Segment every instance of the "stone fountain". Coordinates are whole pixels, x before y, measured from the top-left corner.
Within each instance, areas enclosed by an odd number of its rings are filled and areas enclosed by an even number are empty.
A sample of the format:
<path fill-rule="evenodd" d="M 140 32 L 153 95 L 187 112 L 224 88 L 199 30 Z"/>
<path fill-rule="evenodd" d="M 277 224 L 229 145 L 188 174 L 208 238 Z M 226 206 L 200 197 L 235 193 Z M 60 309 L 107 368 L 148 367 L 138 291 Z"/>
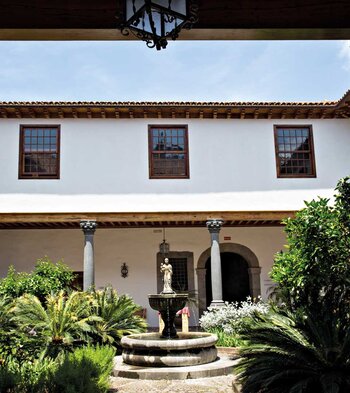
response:
<path fill-rule="evenodd" d="M 172 275 L 172 267 L 166 257 L 161 266 L 161 271 L 163 275 L 163 291 L 159 294 L 149 295 L 149 303 L 152 308 L 160 313 L 165 326 L 161 333 L 147 333 L 124 336 L 121 341 L 122 351 L 122 364 L 116 366 L 114 372 L 116 376 L 144 379 L 176 379 L 195 378 L 214 375 L 222 375 L 232 371 L 232 364 L 221 364 L 217 356 L 217 350 L 215 346 L 217 339 L 215 334 L 198 332 L 182 333 L 177 333 L 174 323 L 176 313 L 184 307 L 189 297 L 185 294 L 176 294 L 171 287 Z M 203 367 L 207 365 L 206 370 L 196 368 Z"/>

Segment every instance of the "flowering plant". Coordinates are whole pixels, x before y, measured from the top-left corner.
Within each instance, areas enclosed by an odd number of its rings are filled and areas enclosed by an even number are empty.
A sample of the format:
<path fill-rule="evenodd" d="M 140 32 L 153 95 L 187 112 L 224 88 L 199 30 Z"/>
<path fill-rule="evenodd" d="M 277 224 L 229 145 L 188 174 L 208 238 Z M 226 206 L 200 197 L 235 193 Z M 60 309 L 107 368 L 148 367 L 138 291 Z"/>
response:
<path fill-rule="evenodd" d="M 254 301 L 249 295 L 246 300 L 241 302 L 235 302 L 231 303 L 225 302 L 225 305 L 221 307 L 209 307 L 207 312 L 205 311 L 199 321 L 201 328 L 207 331 L 222 331 L 227 334 L 235 334 L 242 324 L 244 319 L 251 316 L 256 312 L 266 314 L 270 308 L 269 304 L 265 302 L 259 297 Z"/>

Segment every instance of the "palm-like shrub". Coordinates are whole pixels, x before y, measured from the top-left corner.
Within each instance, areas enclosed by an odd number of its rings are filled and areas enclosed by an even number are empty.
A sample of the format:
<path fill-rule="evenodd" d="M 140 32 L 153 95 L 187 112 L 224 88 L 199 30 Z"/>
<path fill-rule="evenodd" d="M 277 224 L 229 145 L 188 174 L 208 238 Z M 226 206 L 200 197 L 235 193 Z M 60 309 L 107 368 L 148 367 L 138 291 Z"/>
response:
<path fill-rule="evenodd" d="M 350 334 L 349 325 L 342 313 L 345 310 L 341 307 L 330 309 L 328 305 L 335 302 L 326 302 L 317 312 L 304 310 L 303 313 L 297 314 L 272 310 L 266 315 L 257 315 L 252 320 L 248 321 L 243 331 L 242 338 L 247 344 L 240 352 L 241 359 L 236 368 L 239 380 L 242 385 L 242 393 L 345 393 L 350 391 Z"/>
<path fill-rule="evenodd" d="M 133 299 L 127 295 L 118 295 L 117 291 L 109 287 L 108 287 L 103 290 L 93 292 L 92 295 L 94 298 L 94 312 L 100 319 L 95 323 L 95 327 L 97 335 L 97 339 L 102 343 L 108 343 L 118 347 L 120 340 L 123 335 L 128 334 L 139 333 L 145 331 L 147 325 L 144 319 L 134 314 L 142 308 L 134 303 Z"/>
<path fill-rule="evenodd" d="M 73 292 L 66 296 L 62 290 L 56 295 L 48 295 L 44 304 L 35 296 L 30 294 L 26 294 L 18 298 L 13 309 L 15 316 L 15 320 L 21 329 L 32 336 L 44 337 L 46 342 L 48 353 L 54 356 L 61 350 L 70 349 L 76 344 L 81 344 L 87 342 L 89 337 L 88 334 L 94 331 L 94 324 L 101 320 L 98 316 L 94 315 L 93 308 L 95 301 L 91 295 L 83 292 Z"/>

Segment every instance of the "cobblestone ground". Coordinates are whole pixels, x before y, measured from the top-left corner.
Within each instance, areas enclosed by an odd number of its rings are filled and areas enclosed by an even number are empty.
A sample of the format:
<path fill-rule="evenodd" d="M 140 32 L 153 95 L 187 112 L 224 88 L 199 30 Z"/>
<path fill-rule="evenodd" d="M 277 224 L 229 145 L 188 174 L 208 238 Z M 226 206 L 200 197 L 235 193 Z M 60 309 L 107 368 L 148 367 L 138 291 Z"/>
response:
<path fill-rule="evenodd" d="M 233 375 L 225 376 L 197 379 L 177 380 L 141 380 L 121 378 L 112 378 L 112 386 L 115 392 L 122 393 L 235 393 L 232 387 Z"/>

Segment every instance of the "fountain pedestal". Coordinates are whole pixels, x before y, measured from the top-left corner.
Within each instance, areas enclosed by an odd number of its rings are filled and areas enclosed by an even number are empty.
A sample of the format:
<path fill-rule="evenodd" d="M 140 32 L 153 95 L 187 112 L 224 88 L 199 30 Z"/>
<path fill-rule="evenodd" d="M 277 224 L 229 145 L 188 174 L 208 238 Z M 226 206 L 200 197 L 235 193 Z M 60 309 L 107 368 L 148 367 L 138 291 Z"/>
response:
<path fill-rule="evenodd" d="M 150 333 L 138 334 L 122 337 L 121 344 L 123 349 L 122 354 L 122 358 L 125 363 L 132 366 L 151 367 L 180 367 L 199 365 L 210 363 L 215 361 L 217 357 L 217 351 L 215 345 L 218 336 L 207 333 L 179 333 L 178 336 L 174 323 L 176 313 L 184 307 L 188 298 L 188 294 L 177 294 L 172 290 L 171 285 L 172 268 L 167 257 L 164 262 L 161 266 L 161 270 L 164 274 L 163 282 L 164 286 L 162 293 L 148 296 L 150 307 L 160 313 L 164 324 L 164 328 L 161 334 L 157 333 Z"/>
<path fill-rule="evenodd" d="M 160 337 L 170 339 L 178 337 L 174 322 L 176 315 L 177 311 L 178 311 L 185 307 L 186 302 L 189 297 L 185 294 L 172 294 L 166 294 L 148 295 L 150 307 L 160 313 L 164 324 L 164 328 Z"/>

